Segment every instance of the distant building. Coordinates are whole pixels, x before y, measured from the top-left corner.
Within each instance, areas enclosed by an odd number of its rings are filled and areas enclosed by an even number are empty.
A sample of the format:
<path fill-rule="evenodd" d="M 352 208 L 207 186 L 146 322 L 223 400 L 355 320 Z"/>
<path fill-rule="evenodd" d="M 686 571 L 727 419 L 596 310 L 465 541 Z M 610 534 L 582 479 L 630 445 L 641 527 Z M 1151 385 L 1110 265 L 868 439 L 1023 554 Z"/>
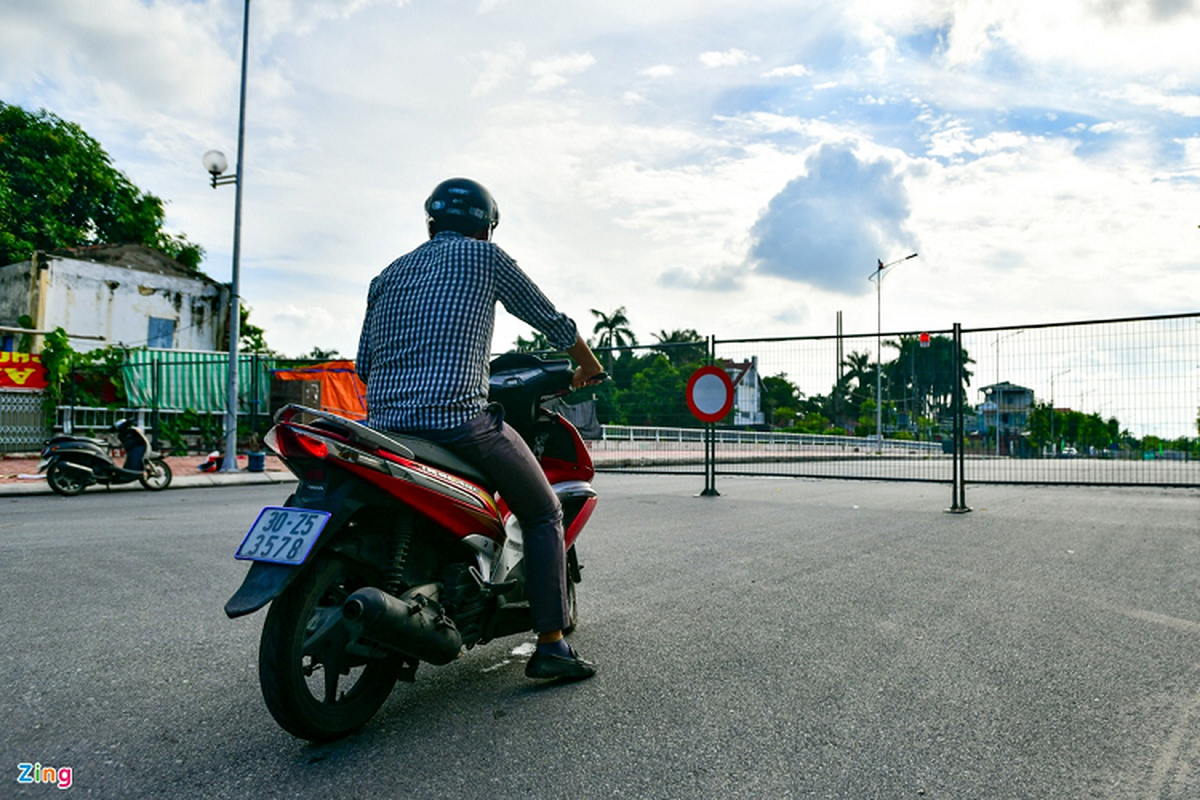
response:
<path fill-rule="evenodd" d="M 29 316 L 34 330 L 51 330 L 60 326 L 70 334 L 90 338 L 71 341 L 71 346 L 81 351 L 114 344 L 136 347 L 213 351 L 225 348 L 229 302 L 229 288 L 199 273 L 189 271 L 167 256 L 143 245 L 105 245 L 34 254 L 30 260 L 0 267 L 0 327 L 18 327 L 21 316 Z M 13 350 L 18 334 L 0 331 L 0 351 Z M 35 343 L 34 353 L 42 349 Z"/>
<path fill-rule="evenodd" d="M 751 361 L 739 363 L 728 360 L 722 360 L 722 366 L 732 381 L 734 389 L 733 425 L 738 426 L 760 426 L 765 424 L 765 415 L 762 409 L 763 385 L 759 374 L 757 356 L 752 356 Z"/>
<path fill-rule="evenodd" d="M 981 387 L 980 391 L 984 393 L 984 401 L 976 407 L 977 415 L 977 428 L 981 434 L 988 434 L 994 430 L 998 437 L 999 454 L 1006 455 L 1015 454 L 1023 432 L 1027 428 L 1029 412 L 1034 403 L 1034 390 L 1007 382 L 1002 382 L 989 386 Z"/>

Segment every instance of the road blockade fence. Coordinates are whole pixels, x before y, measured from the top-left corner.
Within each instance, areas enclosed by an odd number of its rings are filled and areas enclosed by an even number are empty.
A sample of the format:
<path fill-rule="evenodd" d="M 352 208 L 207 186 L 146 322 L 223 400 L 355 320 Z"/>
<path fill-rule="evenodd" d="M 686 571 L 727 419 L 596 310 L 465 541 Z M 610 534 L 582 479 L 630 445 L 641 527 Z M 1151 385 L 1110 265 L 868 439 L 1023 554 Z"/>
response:
<path fill-rule="evenodd" d="M 722 365 L 734 386 L 734 405 L 727 418 L 712 426 L 713 445 L 706 460 L 704 425 L 688 416 L 682 388 L 697 363 L 673 363 L 661 348 L 621 349 L 612 362 L 617 383 L 605 395 L 595 397 L 603 433 L 589 444 L 598 468 L 693 474 L 746 475 L 937 482 L 960 486 L 966 483 L 1070 484 L 1124 486 L 1200 486 L 1200 313 L 1036 325 L 707 341 L 703 362 Z M 671 404 L 647 402 L 668 392 L 677 399 Z"/>

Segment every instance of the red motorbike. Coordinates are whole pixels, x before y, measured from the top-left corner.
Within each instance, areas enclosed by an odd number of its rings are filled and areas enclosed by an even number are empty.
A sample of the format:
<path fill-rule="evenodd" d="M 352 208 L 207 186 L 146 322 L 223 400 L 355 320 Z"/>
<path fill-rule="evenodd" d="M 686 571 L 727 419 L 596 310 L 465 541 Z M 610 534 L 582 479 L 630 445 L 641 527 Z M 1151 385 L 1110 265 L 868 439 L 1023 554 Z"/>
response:
<path fill-rule="evenodd" d="M 252 562 L 242 585 L 224 606 L 229 618 L 246 615 L 270 603 L 259 647 L 259 678 L 268 710 L 286 731 L 310 741 L 329 741 L 363 726 L 386 701 L 397 680 L 413 681 L 419 663 L 445 665 L 476 644 L 531 630 L 519 523 L 476 468 L 443 447 L 415 437 L 386 434 L 330 413 L 290 404 L 280 411 L 265 441 L 300 481 L 284 505 L 263 508 L 234 556 Z M 569 393 L 573 371 L 569 363 L 510 353 L 492 362 L 489 397 L 504 406 L 506 419 L 532 447 L 563 506 L 571 630 L 577 619 L 575 586 L 582 578 L 575 542 L 597 503 L 591 458 L 576 428 L 560 415 L 543 407 L 545 400 Z"/>

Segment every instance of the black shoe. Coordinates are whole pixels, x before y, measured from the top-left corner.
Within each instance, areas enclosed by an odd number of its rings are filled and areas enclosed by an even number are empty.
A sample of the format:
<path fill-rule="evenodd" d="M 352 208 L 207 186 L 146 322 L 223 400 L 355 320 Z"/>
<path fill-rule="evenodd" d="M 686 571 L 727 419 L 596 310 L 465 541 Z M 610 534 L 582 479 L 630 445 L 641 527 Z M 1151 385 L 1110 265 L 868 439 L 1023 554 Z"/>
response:
<path fill-rule="evenodd" d="M 526 666 L 525 675 L 530 678 L 580 680 L 592 677 L 596 672 L 595 664 L 581 658 L 573 649 L 568 646 L 569 656 L 562 656 L 544 652 L 540 649 L 535 651 Z"/>

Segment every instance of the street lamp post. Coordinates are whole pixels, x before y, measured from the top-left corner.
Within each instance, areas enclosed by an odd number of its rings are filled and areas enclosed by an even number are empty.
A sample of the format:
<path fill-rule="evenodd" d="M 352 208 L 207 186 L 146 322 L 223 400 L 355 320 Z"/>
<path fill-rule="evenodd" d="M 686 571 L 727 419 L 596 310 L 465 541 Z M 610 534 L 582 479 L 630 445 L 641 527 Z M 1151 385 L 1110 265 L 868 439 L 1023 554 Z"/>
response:
<path fill-rule="evenodd" d="M 914 253 L 886 264 L 880 259 L 876 270 L 867 277 L 876 282 L 877 294 L 877 329 L 876 376 L 877 380 L 876 413 L 876 435 L 877 453 L 882 453 L 882 384 L 881 361 L 881 284 L 886 270 L 904 261 L 917 257 L 918 253 Z"/>
<path fill-rule="evenodd" d="M 228 165 L 225 156 L 219 151 L 208 151 L 203 158 L 204 166 L 211 176 L 211 187 L 230 184 L 235 185 L 235 206 L 230 293 L 229 356 L 227 377 L 225 451 L 221 472 L 237 472 L 238 364 L 238 342 L 240 335 L 240 253 L 246 95 L 246 88 L 250 0 L 245 0 L 243 27 L 237 154 L 236 170 L 234 176 L 222 176 Z"/>

